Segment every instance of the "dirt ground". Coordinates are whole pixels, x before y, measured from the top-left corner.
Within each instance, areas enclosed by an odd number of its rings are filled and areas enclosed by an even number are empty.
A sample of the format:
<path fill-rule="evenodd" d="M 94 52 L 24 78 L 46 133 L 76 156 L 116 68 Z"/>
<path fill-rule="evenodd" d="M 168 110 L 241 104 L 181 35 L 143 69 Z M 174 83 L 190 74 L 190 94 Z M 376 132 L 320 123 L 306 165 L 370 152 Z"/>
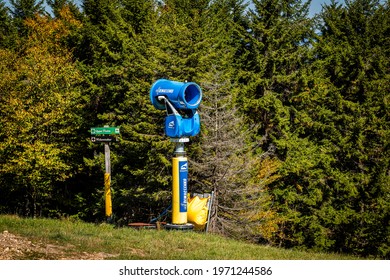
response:
<path fill-rule="evenodd" d="M 98 253 L 76 252 L 73 245 L 63 246 L 51 244 L 46 244 L 39 242 L 33 242 L 23 237 L 15 235 L 7 231 L 3 231 L 0 235 L 0 260 L 102 260 L 110 257 L 114 257 L 114 255 L 103 253 Z"/>

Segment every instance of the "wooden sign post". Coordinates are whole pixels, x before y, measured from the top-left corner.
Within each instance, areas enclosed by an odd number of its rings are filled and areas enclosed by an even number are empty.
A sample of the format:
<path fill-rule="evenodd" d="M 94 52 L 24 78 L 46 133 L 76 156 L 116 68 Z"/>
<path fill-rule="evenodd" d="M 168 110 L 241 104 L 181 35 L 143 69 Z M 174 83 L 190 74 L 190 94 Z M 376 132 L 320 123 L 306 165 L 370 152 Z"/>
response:
<path fill-rule="evenodd" d="M 112 209 L 111 188 L 111 173 L 110 152 L 110 148 L 108 143 L 104 143 L 105 157 L 105 170 L 104 179 L 105 193 L 104 191 L 105 197 L 105 212 L 107 219 L 111 219 L 112 217 Z"/>
<path fill-rule="evenodd" d="M 110 127 L 107 126 L 103 127 L 97 127 L 91 128 L 91 141 L 95 143 L 104 143 L 105 163 L 104 186 L 105 208 L 105 213 L 107 221 L 111 221 L 112 217 L 112 209 L 111 186 L 111 171 L 110 152 L 110 148 L 109 143 L 116 141 L 116 138 L 112 135 L 116 135 L 120 134 L 119 127 Z"/>

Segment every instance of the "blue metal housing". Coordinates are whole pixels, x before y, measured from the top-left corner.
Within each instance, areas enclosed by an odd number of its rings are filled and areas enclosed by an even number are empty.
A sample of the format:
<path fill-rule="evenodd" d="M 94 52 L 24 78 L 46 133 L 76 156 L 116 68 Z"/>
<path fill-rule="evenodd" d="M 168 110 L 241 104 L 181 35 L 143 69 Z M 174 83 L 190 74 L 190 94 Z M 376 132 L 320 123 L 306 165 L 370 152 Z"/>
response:
<path fill-rule="evenodd" d="M 192 117 L 187 118 L 183 118 L 181 115 L 177 114 L 168 115 L 165 119 L 165 133 L 168 137 L 173 138 L 180 138 L 185 137 L 196 136 L 200 131 L 200 120 L 199 113 L 195 112 Z"/>
<path fill-rule="evenodd" d="M 152 103 L 157 109 L 163 110 L 165 109 L 165 105 L 163 101 L 159 100 L 158 96 L 165 96 L 176 109 L 184 110 L 187 109 L 197 109 L 201 101 L 202 97 L 202 92 L 200 87 L 196 83 L 190 82 L 180 82 L 163 79 L 158 79 L 152 86 L 150 92 L 150 99 Z"/>

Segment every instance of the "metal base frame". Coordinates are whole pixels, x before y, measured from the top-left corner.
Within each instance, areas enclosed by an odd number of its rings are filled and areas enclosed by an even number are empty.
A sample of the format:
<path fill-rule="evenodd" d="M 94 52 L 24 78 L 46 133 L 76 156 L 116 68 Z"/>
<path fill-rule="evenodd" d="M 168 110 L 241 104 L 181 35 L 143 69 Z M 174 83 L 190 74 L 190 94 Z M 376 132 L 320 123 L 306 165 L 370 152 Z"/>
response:
<path fill-rule="evenodd" d="M 170 230 L 177 230 L 186 231 L 190 231 L 194 229 L 194 225 L 189 223 L 185 224 L 167 224 L 165 225 L 165 229 Z"/>

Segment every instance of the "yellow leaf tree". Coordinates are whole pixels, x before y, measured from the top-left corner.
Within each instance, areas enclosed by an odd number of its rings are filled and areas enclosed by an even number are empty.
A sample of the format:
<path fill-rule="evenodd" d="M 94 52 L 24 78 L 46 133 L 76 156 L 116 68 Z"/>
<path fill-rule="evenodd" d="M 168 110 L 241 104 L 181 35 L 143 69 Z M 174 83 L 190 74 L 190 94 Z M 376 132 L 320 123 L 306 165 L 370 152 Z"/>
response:
<path fill-rule="evenodd" d="M 65 180 L 71 176 L 75 168 L 72 162 L 72 145 L 77 141 L 77 133 L 81 125 L 80 110 L 82 110 L 80 99 L 81 95 L 78 86 L 82 77 L 76 69 L 70 53 L 60 42 L 68 35 L 71 28 L 77 28 L 79 23 L 73 19 L 67 8 L 62 10 L 60 19 L 39 16 L 25 21 L 29 36 L 14 52 L 8 50 L 0 49 L 0 108 L 1 115 L 0 126 L 0 184 L 12 202 L 14 196 L 18 196 L 19 205 L 15 206 L 22 214 L 36 216 L 43 212 L 44 206 L 52 197 L 55 184 Z M 22 205 L 20 196 L 24 197 Z"/>

